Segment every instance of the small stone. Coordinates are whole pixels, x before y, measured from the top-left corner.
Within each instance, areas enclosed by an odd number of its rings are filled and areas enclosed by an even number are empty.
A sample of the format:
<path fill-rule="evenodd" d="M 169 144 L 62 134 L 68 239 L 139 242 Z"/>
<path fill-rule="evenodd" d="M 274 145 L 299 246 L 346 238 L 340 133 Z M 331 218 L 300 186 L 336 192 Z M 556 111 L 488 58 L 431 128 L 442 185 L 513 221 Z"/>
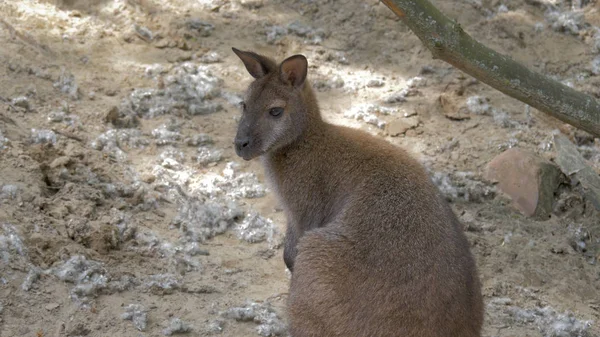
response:
<path fill-rule="evenodd" d="M 487 166 L 485 170 L 484 177 L 491 181 L 497 181 L 499 189 L 511 197 L 513 201 L 513 206 L 523 213 L 524 215 L 542 220 L 548 219 L 551 216 L 554 193 L 560 182 L 561 172 L 555 165 L 527 151 L 516 148 L 511 148 L 494 158 Z"/>
<path fill-rule="evenodd" d="M 435 73 L 435 69 L 432 66 L 426 65 L 422 67 L 419 73 L 421 75 L 433 74 Z"/>
<path fill-rule="evenodd" d="M 218 319 L 209 323 L 206 328 L 206 333 L 211 334 L 218 334 L 222 333 L 224 329 L 225 323 L 222 319 Z"/>
<path fill-rule="evenodd" d="M 144 182 L 149 184 L 153 183 L 156 179 L 156 177 L 154 174 L 148 173 L 144 173 L 143 175 L 142 173 L 141 180 Z"/>
<path fill-rule="evenodd" d="M 51 311 L 58 308 L 60 305 L 56 303 L 49 303 L 45 305 L 45 309 L 49 311 Z"/>
<path fill-rule="evenodd" d="M 170 41 L 170 40 L 169 40 L 165 38 L 158 40 L 154 45 L 156 48 L 161 49 L 169 47 Z"/>
<path fill-rule="evenodd" d="M 184 52 L 177 56 L 175 60 L 180 63 L 183 62 L 190 61 L 192 58 L 192 53 L 188 51 L 184 51 Z"/>
<path fill-rule="evenodd" d="M 427 80 L 424 78 L 417 76 L 412 78 L 407 81 L 407 87 L 410 88 L 414 88 L 423 87 L 427 85 Z"/>
<path fill-rule="evenodd" d="M 145 331 L 147 326 L 147 311 L 142 305 L 138 304 L 130 304 L 125 308 L 126 312 L 121 315 L 121 319 L 132 321 L 136 329 L 140 331 Z"/>
<path fill-rule="evenodd" d="M 176 334 L 181 334 L 190 332 L 193 329 L 189 325 L 178 318 L 173 318 L 170 322 L 168 326 L 163 330 L 163 334 L 167 336 L 170 336 Z"/>
<path fill-rule="evenodd" d="M 105 117 L 105 122 L 110 123 L 114 125 L 118 119 L 119 117 L 119 110 L 117 106 L 113 106 L 108 112 L 106 116 Z"/>
<path fill-rule="evenodd" d="M 402 90 L 398 92 L 393 94 L 386 99 L 385 102 L 389 104 L 402 103 L 407 101 L 406 96 L 407 98 L 407 90 Z"/>
<path fill-rule="evenodd" d="M 154 36 L 153 32 L 146 27 L 142 26 L 135 25 L 134 29 L 135 29 L 136 34 L 142 39 L 147 42 L 153 40 Z"/>
<path fill-rule="evenodd" d="M 459 106 L 458 102 L 458 98 L 454 95 L 447 93 L 442 93 L 438 100 L 442 109 L 443 113 L 445 117 L 451 120 L 460 121 L 470 119 L 468 113 L 464 107 Z"/>
<path fill-rule="evenodd" d="M 214 51 L 212 51 L 206 53 L 200 57 L 200 62 L 203 63 L 209 64 L 222 62 L 222 58 L 221 55 Z"/>
<path fill-rule="evenodd" d="M 240 0 L 240 5 L 248 9 L 257 9 L 263 7 L 263 5 L 264 5 L 262 0 Z"/>
<path fill-rule="evenodd" d="M 64 167 L 68 165 L 72 162 L 71 158 L 67 156 L 62 156 L 55 159 L 54 159 L 50 165 L 50 168 L 54 169 L 60 167 Z"/>
<path fill-rule="evenodd" d="M 377 88 L 382 87 L 386 84 L 385 83 L 383 80 L 379 79 L 373 79 L 368 82 L 367 83 L 367 87 L 373 88 Z"/>
<path fill-rule="evenodd" d="M 190 18 L 186 23 L 188 29 L 194 31 L 201 37 L 207 37 L 211 35 L 213 30 L 214 30 L 214 25 L 201 20 L 197 18 Z"/>
<path fill-rule="evenodd" d="M 214 144 L 212 139 L 209 135 L 202 133 L 194 135 L 193 136 L 185 139 L 185 143 L 189 146 L 193 146 L 206 145 Z"/>
<path fill-rule="evenodd" d="M 188 44 L 187 41 L 182 41 L 184 40 L 180 41 L 178 45 L 179 49 L 184 50 L 182 51 L 187 51 L 191 50 L 191 48 Z"/>
<path fill-rule="evenodd" d="M 20 96 L 13 99 L 12 100 L 12 105 L 25 109 L 26 111 L 30 111 L 31 109 L 31 105 L 28 97 L 24 96 Z"/>
<path fill-rule="evenodd" d="M 396 119 L 390 122 L 387 126 L 387 132 L 390 136 L 395 137 L 405 133 L 409 130 L 417 127 L 419 123 L 418 117 L 411 117 L 409 118 L 402 118 Z"/>

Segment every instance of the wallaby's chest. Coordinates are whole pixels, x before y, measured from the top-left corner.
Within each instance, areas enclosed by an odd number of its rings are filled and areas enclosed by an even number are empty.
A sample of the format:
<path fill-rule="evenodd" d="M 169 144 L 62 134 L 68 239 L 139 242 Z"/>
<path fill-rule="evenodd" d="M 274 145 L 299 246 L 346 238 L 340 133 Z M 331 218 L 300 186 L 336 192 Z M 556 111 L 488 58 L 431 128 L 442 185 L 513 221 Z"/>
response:
<path fill-rule="evenodd" d="M 326 172 L 320 169 L 316 169 L 312 163 L 304 161 L 295 162 L 290 164 L 270 161 L 264 163 L 269 182 L 286 212 L 288 217 L 306 229 L 310 229 L 322 226 L 325 223 L 332 220 L 340 208 L 335 206 L 339 204 L 339 196 L 335 188 L 327 178 Z"/>

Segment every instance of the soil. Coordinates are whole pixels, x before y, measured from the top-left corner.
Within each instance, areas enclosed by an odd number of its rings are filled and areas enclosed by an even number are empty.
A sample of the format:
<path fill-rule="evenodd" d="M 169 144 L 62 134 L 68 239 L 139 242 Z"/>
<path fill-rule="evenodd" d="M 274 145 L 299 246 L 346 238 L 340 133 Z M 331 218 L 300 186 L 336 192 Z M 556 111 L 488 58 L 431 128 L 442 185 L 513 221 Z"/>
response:
<path fill-rule="evenodd" d="M 486 163 L 509 147 L 523 148 L 551 161 L 556 155 L 551 136 L 557 132 L 568 135 L 595 170 L 600 171 L 600 141 L 508 97 L 434 58 L 413 34 L 379 1 L 338 2 L 322 0 L 206 0 L 196 1 L 110 0 L 0 1 L 0 336 L 161 336 L 170 334 L 241 336 L 285 336 L 285 302 L 289 278 L 281 255 L 285 218 L 265 181 L 259 161 L 244 162 L 232 149 L 241 95 L 251 79 L 230 47 L 267 54 L 280 60 L 297 52 L 308 56 L 309 78 L 317 93 L 324 117 L 333 123 L 356 127 L 410 150 L 426 167 L 461 219 L 478 264 L 487 307 L 483 336 L 600 336 L 600 223 L 598 214 L 576 181 L 566 181 L 555 196 L 555 210 L 550 220 L 540 221 L 522 216 L 492 183 L 482 178 Z M 474 38 L 532 68 L 596 97 L 600 96 L 600 5 L 593 1 L 435 0 L 436 7 L 457 20 Z"/>

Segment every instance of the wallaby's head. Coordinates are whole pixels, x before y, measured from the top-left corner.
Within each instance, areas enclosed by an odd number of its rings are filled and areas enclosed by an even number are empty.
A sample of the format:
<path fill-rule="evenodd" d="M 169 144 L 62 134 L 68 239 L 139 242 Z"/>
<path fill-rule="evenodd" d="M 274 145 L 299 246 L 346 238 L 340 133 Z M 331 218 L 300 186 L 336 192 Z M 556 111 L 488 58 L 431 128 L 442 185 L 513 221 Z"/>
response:
<path fill-rule="evenodd" d="M 278 65 L 272 60 L 256 53 L 232 48 L 235 54 L 241 59 L 250 75 L 255 78 L 248 88 L 242 105 L 243 113 L 238 128 L 235 140 L 236 153 L 245 160 L 249 160 L 278 149 L 290 144 L 300 137 L 308 125 L 308 102 L 307 95 L 310 95 L 310 88 L 305 89 L 308 63 L 306 58 L 301 55 L 295 55 L 286 59 Z"/>

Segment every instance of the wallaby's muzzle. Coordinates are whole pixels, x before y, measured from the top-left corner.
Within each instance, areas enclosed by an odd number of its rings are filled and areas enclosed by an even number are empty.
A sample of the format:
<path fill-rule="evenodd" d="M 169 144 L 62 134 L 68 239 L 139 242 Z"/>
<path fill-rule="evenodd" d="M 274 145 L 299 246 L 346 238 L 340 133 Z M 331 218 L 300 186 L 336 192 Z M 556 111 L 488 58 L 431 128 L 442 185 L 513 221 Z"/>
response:
<path fill-rule="evenodd" d="M 257 156 L 256 152 L 256 147 L 257 143 L 253 138 L 249 131 L 249 128 L 245 121 L 245 118 L 243 117 L 238 128 L 234 141 L 234 145 L 235 149 L 237 155 L 245 160 L 250 160 Z"/>
<path fill-rule="evenodd" d="M 235 142 L 234 140 L 236 154 L 246 160 L 248 160 L 252 159 L 250 155 L 250 147 L 251 143 L 249 137 L 243 136 L 245 137 L 240 137 L 239 135 L 235 137 Z"/>

